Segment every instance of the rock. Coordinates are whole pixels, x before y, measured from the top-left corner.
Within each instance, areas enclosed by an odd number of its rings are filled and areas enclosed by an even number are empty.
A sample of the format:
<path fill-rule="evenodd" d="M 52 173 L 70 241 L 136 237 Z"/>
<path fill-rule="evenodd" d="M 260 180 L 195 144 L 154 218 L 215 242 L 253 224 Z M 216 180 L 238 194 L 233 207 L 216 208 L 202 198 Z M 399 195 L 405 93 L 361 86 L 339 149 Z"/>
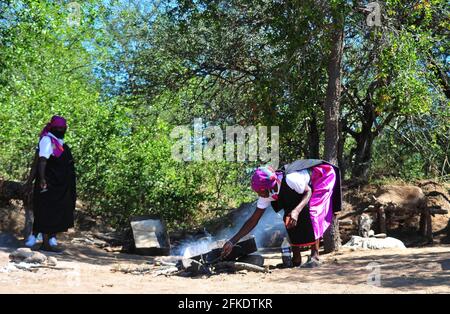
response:
<path fill-rule="evenodd" d="M 159 256 L 164 255 L 170 255 L 170 242 L 165 223 L 163 219 L 155 216 L 148 215 L 146 216 L 140 216 L 132 217 L 130 222 L 133 234 L 135 249 L 135 253 L 141 255 Z"/>
<path fill-rule="evenodd" d="M 425 196 L 421 188 L 414 186 L 407 186 L 409 185 L 401 186 L 391 185 L 387 185 L 379 188 L 376 194 L 376 200 L 379 204 L 384 206 L 391 205 L 406 210 L 416 211 L 421 208 L 425 207 L 426 200 Z"/>
<path fill-rule="evenodd" d="M 38 264 L 43 264 L 47 262 L 47 256 L 39 252 L 33 252 L 33 254 L 29 257 L 24 260 L 25 263 Z"/>
<path fill-rule="evenodd" d="M 350 219 L 342 219 L 344 220 L 339 220 L 339 225 L 342 226 L 349 226 L 353 225 L 353 221 Z"/>
<path fill-rule="evenodd" d="M 360 216 L 358 221 L 359 223 L 359 227 L 358 232 L 360 236 L 365 237 L 369 237 L 369 232 L 370 232 L 373 221 L 371 217 L 367 214 L 365 213 Z"/>
<path fill-rule="evenodd" d="M 28 248 L 20 248 L 16 250 L 9 255 L 10 260 L 14 262 L 19 262 L 24 260 L 32 256 L 34 252 L 30 249 Z"/>
<path fill-rule="evenodd" d="M 374 237 L 377 238 L 385 238 L 388 236 L 384 233 L 379 233 L 381 234 L 375 234 Z"/>
<path fill-rule="evenodd" d="M 12 262 L 17 263 L 40 264 L 44 264 L 48 263 L 49 265 L 54 263 L 56 266 L 56 258 L 52 257 L 48 257 L 40 252 L 32 251 L 28 248 L 20 248 L 10 254 L 9 257 L 11 261 Z"/>
<path fill-rule="evenodd" d="M 52 266 L 56 266 L 57 264 L 57 259 L 54 257 L 48 257 L 47 261 L 47 265 Z"/>
<path fill-rule="evenodd" d="M 353 249 L 382 249 L 394 248 L 401 249 L 406 249 L 406 248 L 402 241 L 395 238 L 390 237 L 382 238 L 365 238 L 358 236 L 352 236 L 349 242 L 348 242 L 343 246 Z"/>
<path fill-rule="evenodd" d="M 431 180 L 424 180 L 419 182 L 419 186 L 422 190 L 426 196 L 427 200 L 427 207 L 441 208 L 445 210 L 450 211 L 450 196 L 449 191 L 445 188 L 444 184 Z"/>

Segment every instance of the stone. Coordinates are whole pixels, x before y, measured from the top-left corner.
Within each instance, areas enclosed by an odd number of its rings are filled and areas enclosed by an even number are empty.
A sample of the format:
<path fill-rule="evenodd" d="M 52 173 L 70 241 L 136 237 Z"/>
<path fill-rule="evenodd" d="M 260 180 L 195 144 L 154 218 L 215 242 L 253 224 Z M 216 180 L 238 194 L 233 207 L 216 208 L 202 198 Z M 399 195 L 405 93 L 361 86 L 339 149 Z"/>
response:
<path fill-rule="evenodd" d="M 57 259 L 54 257 L 48 257 L 47 261 L 47 265 L 52 266 L 56 266 L 57 264 Z"/>
<path fill-rule="evenodd" d="M 18 263 L 22 262 L 32 264 L 43 264 L 47 262 L 47 256 L 39 252 L 32 251 L 28 248 L 20 248 L 10 254 L 9 257 L 12 262 Z"/>
<path fill-rule="evenodd" d="M 47 262 L 47 256 L 39 252 L 33 252 L 33 254 L 29 257 L 24 260 L 25 263 L 38 264 L 43 264 Z"/>
<path fill-rule="evenodd" d="M 339 220 L 340 227 L 341 226 L 349 226 L 353 225 L 353 221 L 350 219 L 342 219 L 344 220 Z"/>
<path fill-rule="evenodd" d="M 385 206 L 391 205 L 397 208 L 411 211 L 415 211 L 425 206 L 426 200 L 425 196 L 421 188 L 415 186 L 403 185 L 404 186 L 396 185 L 386 185 L 380 187 L 376 193 L 375 197 L 378 204 Z"/>
<path fill-rule="evenodd" d="M 140 216 L 131 218 L 131 224 L 136 254 L 147 255 L 170 255 L 170 242 L 165 225 L 164 221 L 159 218 L 151 216 Z"/>
<path fill-rule="evenodd" d="M 24 260 L 32 256 L 34 252 L 30 249 L 28 248 L 20 248 L 16 250 L 9 255 L 10 260 L 14 262 L 19 262 Z"/>
<path fill-rule="evenodd" d="M 406 248 L 402 241 L 395 238 L 390 237 L 382 238 L 365 238 L 358 236 L 352 236 L 350 240 L 343 246 L 352 249 L 387 249 L 391 248 L 402 249 L 406 249 Z"/>
<path fill-rule="evenodd" d="M 359 236 L 365 237 L 369 237 L 369 232 L 370 232 L 373 221 L 373 219 L 367 214 L 365 213 L 360 216 L 358 221 L 359 223 L 359 227 L 358 232 Z"/>

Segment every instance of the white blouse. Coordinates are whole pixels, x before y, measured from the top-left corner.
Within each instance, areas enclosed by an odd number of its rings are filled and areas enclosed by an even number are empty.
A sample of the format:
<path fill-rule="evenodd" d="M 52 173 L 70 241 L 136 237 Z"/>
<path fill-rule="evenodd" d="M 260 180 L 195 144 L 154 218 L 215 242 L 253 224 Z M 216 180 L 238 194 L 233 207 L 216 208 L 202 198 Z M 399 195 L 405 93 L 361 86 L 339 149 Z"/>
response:
<path fill-rule="evenodd" d="M 303 194 L 306 188 L 310 181 L 310 176 L 307 170 L 303 170 L 291 173 L 286 176 L 286 182 L 289 187 L 294 190 L 299 194 Z M 274 201 L 271 194 L 268 198 L 259 197 L 257 203 L 257 208 L 264 209 L 270 206 L 272 201 Z M 278 194 L 280 190 L 280 185 L 278 185 Z"/>
<path fill-rule="evenodd" d="M 51 133 L 50 132 L 45 136 L 43 136 L 39 142 L 38 148 L 39 150 L 39 157 L 43 157 L 47 159 L 52 155 L 53 155 L 53 150 L 52 143 L 50 137 L 56 138 L 55 139 L 62 145 L 64 144 L 64 140 L 58 138 Z"/>

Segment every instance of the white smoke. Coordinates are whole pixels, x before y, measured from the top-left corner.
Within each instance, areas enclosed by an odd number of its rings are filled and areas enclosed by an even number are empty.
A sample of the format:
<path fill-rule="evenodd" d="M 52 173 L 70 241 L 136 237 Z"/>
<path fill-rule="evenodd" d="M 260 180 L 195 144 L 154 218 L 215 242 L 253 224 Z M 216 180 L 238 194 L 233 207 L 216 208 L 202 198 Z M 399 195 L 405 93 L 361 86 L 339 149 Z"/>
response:
<path fill-rule="evenodd" d="M 280 232 L 282 237 L 286 236 L 286 232 L 283 221 L 283 211 L 277 213 L 269 206 L 265 211 L 263 215 L 257 225 L 250 233 L 250 235 L 254 235 L 258 248 L 262 248 L 266 242 L 268 238 L 272 236 L 274 232 Z M 256 209 L 256 202 L 247 205 L 242 211 L 243 215 L 235 217 L 234 216 L 233 227 L 222 230 L 217 234 L 217 238 L 224 238 L 228 239 L 237 233 L 247 220 L 253 213 Z"/>
<path fill-rule="evenodd" d="M 232 226 L 223 229 L 212 235 L 207 233 L 207 236 L 197 240 L 185 240 L 176 250 L 177 253 L 186 257 L 194 256 L 202 254 L 216 248 L 221 247 L 224 243 L 238 232 L 247 220 L 253 213 L 256 209 L 256 202 L 255 202 L 244 205 L 241 209 L 233 218 Z M 281 239 L 287 235 L 283 220 L 283 212 L 276 213 L 270 206 L 265 211 L 258 224 L 249 234 L 255 236 L 256 243 L 258 248 L 263 248 L 268 239 L 274 236 Z"/>

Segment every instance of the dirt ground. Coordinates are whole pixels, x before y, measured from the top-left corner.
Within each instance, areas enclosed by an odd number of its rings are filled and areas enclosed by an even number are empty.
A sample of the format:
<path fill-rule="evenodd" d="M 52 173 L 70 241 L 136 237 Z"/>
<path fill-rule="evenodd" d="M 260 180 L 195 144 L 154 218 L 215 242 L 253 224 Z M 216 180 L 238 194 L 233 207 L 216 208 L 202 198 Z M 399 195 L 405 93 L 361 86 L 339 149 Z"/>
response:
<path fill-rule="evenodd" d="M 152 263 L 153 258 L 115 253 L 109 253 L 97 248 L 66 243 L 67 248 L 65 254 L 57 256 L 59 269 L 40 269 L 35 272 L 20 270 L 2 273 L 1 269 L 9 263 L 8 255 L 11 249 L 0 248 L 0 293 L 209 293 L 246 293 L 387 293 L 450 293 L 450 246 L 434 246 L 401 250 L 375 250 L 353 251 L 347 249 L 335 254 L 322 256 L 324 264 L 320 268 L 312 269 L 275 269 L 267 274 L 246 272 L 192 278 L 147 274 L 141 275 L 127 274 L 110 271 L 119 265 L 139 265 Z M 275 265 L 281 262 L 279 253 L 272 251 L 264 251 L 265 265 Z"/>
<path fill-rule="evenodd" d="M 402 250 L 366 250 L 354 251 L 343 249 L 337 253 L 322 256 L 323 265 L 316 269 L 297 268 L 293 269 L 273 269 L 268 273 L 239 272 L 232 274 L 221 274 L 205 277 L 156 276 L 154 271 L 146 274 L 126 274 L 112 270 L 138 267 L 151 268 L 154 263 L 154 258 L 105 251 L 94 245 L 70 242 L 75 237 L 85 237 L 80 233 L 74 232 L 59 240 L 67 248 L 63 255 L 55 255 L 58 260 L 57 269 L 41 268 L 33 272 L 25 270 L 10 269 L 9 254 L 14 249 L 0 247 L 0 293 L 208 293 L 243 294 L 267 293 L 450 293 L 450 248 L 448 232 L 450 213 L 446 215 L 437 215 L 432 218 L 433 226 L 434 245 L 422 246 L 417 240 L 417 230 L 412 233 L 399 232 L 398 236 L 409 248 Z M 350 235 L 357 234 L 357 218 L 354 214 L 370 205 L 377 188 L 373 186 L 346 192 L 344 199 L 344 208 L 341 219 L 351 220 L 349 225 L 342 224 L 341 236 L 346 243 Z M 24 224 L 24 213 L 21 205 L 13 202 L 8 206 L 0 209 L 0 237 L 3 231 L 18 238 Z M 421 186 L 425 194 L 429 195 L 428 201 L 436 202 L 443 208 L 450 209 L 450 197 L 447 190 L 425 182 Z M 267 250 L 259 251 L 265 258 L 265 266 L 273 266 L 282 262 L 278 249 Z M 79 230 L 90 230 L 99 223 L 94 220 L 87 228 L 78 220 L 77 225 Z M 222 218 L 216 223 L 219 228 L 226 224 Z M 303 252 L 305 262 L 309 253 Z M 208 230 L 214 230 L 213 226 L 208 226 Z M 414 227 L 419 227 L 416 220 Z"/>

